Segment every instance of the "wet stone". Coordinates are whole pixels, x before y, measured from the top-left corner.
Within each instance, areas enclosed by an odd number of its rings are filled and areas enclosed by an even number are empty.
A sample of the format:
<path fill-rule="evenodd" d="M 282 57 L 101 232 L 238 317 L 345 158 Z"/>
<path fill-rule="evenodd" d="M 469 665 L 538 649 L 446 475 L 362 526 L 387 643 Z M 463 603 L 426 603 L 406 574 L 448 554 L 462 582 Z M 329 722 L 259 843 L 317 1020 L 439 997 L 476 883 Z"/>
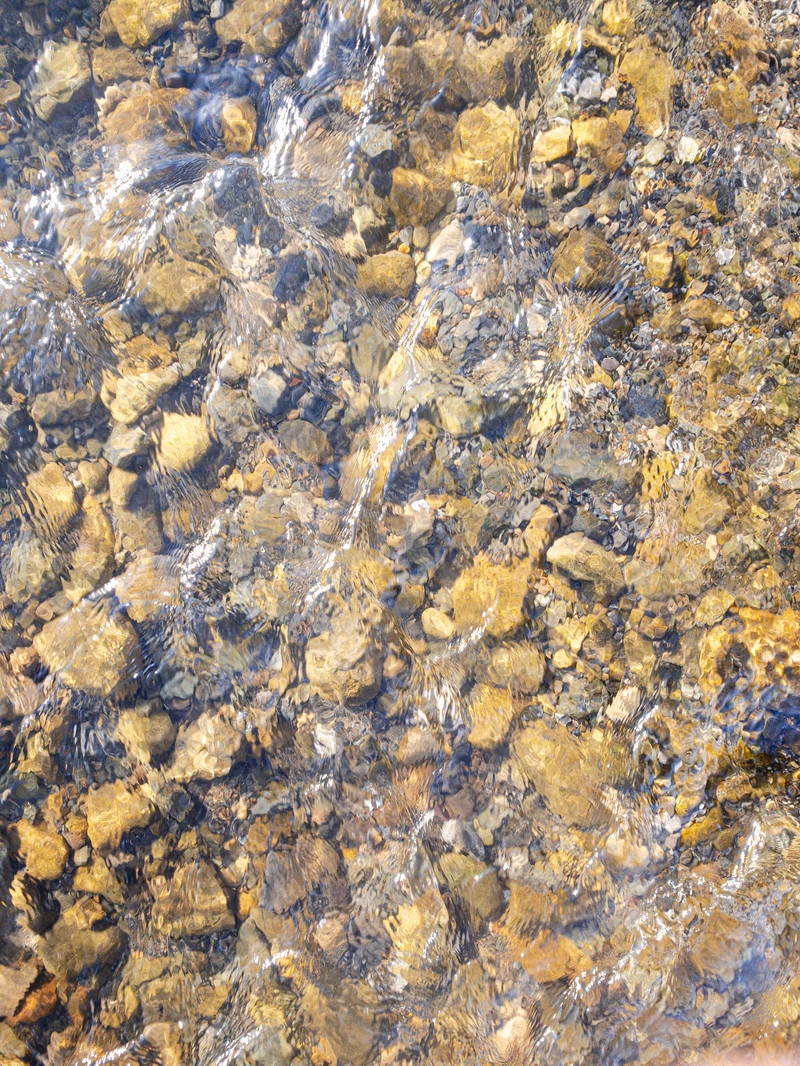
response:
<path fill-rule="evenodd" d="M 174 27 L 187 10 L 186 0 L 110 0 L 106 13 L 116 33 L 127 47 L 147 47 L 164 33 Z"/>
<path fill-rule="evenodd" d="M 267 57 L 272 56 L 287 44 L 300 28 L 300 14 L 292 0 L 270 0 L 266 4 L 261 0 L 235 0 L 231 8 L 214 24 L 219 41 L 224 45 L 240 40 L 247 51 L 262 54 Z"/>
<path fill-rule="evenodd" d="M 371 256 L 357 268 L 359 282 L 365 293 L 372 296 L 399 297 L 407 298 L 415 284 L 416 272 L 412 258 L 408 254 L 393 251 Z"/>
<path fill-rule="evenodd" d="M 646 36 L 636 37 L 624 55 L 618 67 L 620 77 L 630 82 L 636 92 L 636 121 L 642 131 L 649 136 L 658 137 L 667 131 L 671 117 L 674 87 L 677 77 L 667 55 L 652 44 Z"/>
<path fill-rule="evenodd" d="M 483 106 L 463 111 L 454 130 L 451 158 L 451 175 L 458 180 L 489 188 L 503 185 L 514 168 L 519 145 L 519 122 L 511 108 L 500 109 L 494 101 Z"/>
<path fill-rule="evenodd" d="M 154 929 L 174 939 L 209 934 L 233 928 L 235 920 L 230 908 L 227 896 L 212 865 L 208 861 L 200 860 L 179 866 L 170 878 L 156 877 L 151 880 L 150 887 L 154 900 L 150 917 Z"/>
<path fill-rule="evenodd" d="M 33 72 L 33 80 L 30 92 L 32 105 L 38 117 L 45 121 L 50 120 L 54 114 L 79 98 L 88 95 L 92 77 L 89 56 L 84 46 L 76 41 L 59 44 L 48 40 L 44 45 Z"/>
<path fill-rule="evenodd" d="M 157 452 L 157 460 L 162 467 L 177 472 L 192 470 L 200 464 L 210 451 L 212 444 L 207 424 L 207 419 L 202 415 L 192 415 L 173 412 L 166 412 L 163 416 Z"/>
<path fill-rule="evenodd" d="M 42 962 L 47 970 L 60 980 L 73 980 L 90 967 L 108 963 L 116 958 L 126 942 L 126 934 L 117 926 L 93 928 L 103 922 L 106 916 L 104 909 L 89 898 L 84 898 L 67 909 L 40 941 L 38 949 Z"/>
<path fill-rule="evenodd" d="M 323 698 L 338 703 L 358 704 L 372 699 L 380 688 L 382 673 L 381 653 L 374 641 L 374 637 L 351 610 L 340 610 L 332 617 L 330 628 L 308 641 L 305 651 L 305 669 L 312 690 Z"/>
<path fill-rule="evenodd" d="M 489 634 L 495 637 L 503 637 L 515 631 L 523 622 L 523 604 L 527 591 L 528 564 L 522 562 L 509 566 L 495 565 L 486 556 L 479 556 L 472 565 L 463 571 L 455 581 L 452 588 L 452 597 L 455 625 L 460 632 L 484 627 Z"/>
<path fill-rule="evenodd" d="M 320 464 L 331 462 L 333 456 L 333 449 L 328 439 L 323 431 L 311 423 L 303 419 L 296 419 L 289 421 L 285 421 L 279 426 L 278 435 L 281 443 L 305 462 Z"/>
<path fill-rule="evenodd" d="M 19 851 L 25 862 L 26 868 L 31 877 L 44 881 L 56 880 L 64 873 L 69 855 L 69 848 L 61 835 L 56 831 L 45 824 L 36 825 L 21 819 L 13 828 L 19 843 Z"/>
<path fill-rule="evenodd" d="M 206 711 L 191 723 L 180 728 L 175 745 L 175 751 L 169 770 L 170 777 L 180 782 L 199 780 L 207 781 L 226 776 L 238 758 L 242 743 L 242 736 L 220 712 Z"/>
<path fill-rule="evenodd" d="M 446 207 L 451 190 L 443 183 L 437 183 L 419 171 L 396 167 L 392 173 L 392 183 L 389 199 L 389 203 L 395 218 L 395 222 L 398 227 L 406 225 L 419 226 L 431 222 Z"/>
<path fill-rule="evenodd" d="M 117 780 L 89 790 L 85 798 L 85 808 L 88 834 L 92 847 L 100 851 L 109 851 L 118 848 L 124 835 L 133 829 L 148 826 L 154 815 L 154 806 L 141 789 L 122 780 Z"/>
<path fill-rule="evenodd" d="M 619 562 L 614 553 L 606 549 L 581 533 L 572 533 L 557 539 L 548 550 L 546 557 L 551 566 L 575 580 L 591 584 L 601 597 L 608 599 L 618 595 L 625 589 L 625 579 Z"/>

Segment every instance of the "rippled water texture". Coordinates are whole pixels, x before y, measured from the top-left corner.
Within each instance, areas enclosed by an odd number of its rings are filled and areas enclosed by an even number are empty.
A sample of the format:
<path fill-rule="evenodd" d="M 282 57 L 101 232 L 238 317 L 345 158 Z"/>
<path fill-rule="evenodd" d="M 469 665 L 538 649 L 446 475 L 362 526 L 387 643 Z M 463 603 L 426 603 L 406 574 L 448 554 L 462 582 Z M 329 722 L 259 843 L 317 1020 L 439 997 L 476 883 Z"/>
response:
<path fill-rule="evenodd" d="M 800 13 L 774 3 L 532 2 L 209 0 L 0 0 L 0 1063 L 250 1066 L 677 1064 L 792 1052 L 800 1038 L 800 622 L 799 239 Z"/>

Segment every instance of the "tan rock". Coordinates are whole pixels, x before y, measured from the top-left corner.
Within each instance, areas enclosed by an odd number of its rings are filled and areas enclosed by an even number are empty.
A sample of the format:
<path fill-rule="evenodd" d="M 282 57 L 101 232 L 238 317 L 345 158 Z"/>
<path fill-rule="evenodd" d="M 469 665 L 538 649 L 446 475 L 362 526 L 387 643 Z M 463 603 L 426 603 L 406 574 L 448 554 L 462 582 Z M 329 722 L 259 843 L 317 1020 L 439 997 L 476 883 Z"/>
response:
<path fill-rule="evenodd" d="M 233 928 L 236 924 L 225 892 L 213 866 L 208 861 L 201 860 L 178 867 L 171 877 L 156 877 L 151 881 L 150 886 L 154 899 L 151 914 L 151 922 L 154 930 L 173 938 L 210 934 Z"/>
<path fill-rule="evenodd" d="M 496 869 L 472 856 L 452 851 L 442 855 L 439 861 L 439 867 L 452 892 L 464 903 L 471 914 L 478 919 L 489 921 L 496 920 L 504 909 L 504 893 Z"/>
<path fill-rule="evenodd" d="M 461 633 L 484 626 L 491 637 L 502 637 L 514 632 L 523 623 L 524 617 L 522 609 L 528 586 L 529 563 L 523 561 L 507 566 L 493 564 L 485 555 L 479 555 L 472 564 L 459 575 L 452 587 L 452 600 L 456 627 Z"/>
<path fill-rule="evenodd" d="M 30 94 L 33 107 L 38 117 L 47 122 L 60 109 L 70 104 L 77 97 L 88 94 L 92 76 L 89 56 L 84 46 L 77 41 L 67 41 L 61 45 L 49 39 L 44 45 L 32 73 Z"/>
<path fill-rule="evenodd" d="M 704 45 L 711 53 L 720 52 L 725 55 L 739 76 L 748 87 L 769 69 L 769 48 L 760 26 L 743 15 L 740 9 L 735 9 L 723 0 L 719 0 L 712 5 L 708 17 Z"/>
<path fill-rule="evenodd" d="M 45 824 L 35 825 L 23 819 L 15 823 L 14 830 L 18 840 L 19 851 L 25 862 L 28 873 L 37 880 L 49 881 L 58 879 L 64 872 L 69 855 L 69 848 L 60 834 L 55 830 Z"/>
<path fill-rule="evenodd" d="M 615 171 L 623 164 L 626 153 L 625 143 L 623 139 L 624 131 L 619 122 L 603 116 L 591 116 L 583 119 L 574 119 L 571 126 L 571 133 L 578 156 L 582 158 L 594 158 L 599 160 L 607 171 Z"/>
<path fill-rule="evenodd" d="M 592 964 L 591 959 L 567 936 L 548 930 L 542 930 L 525 949 L 520 960 L 527 973 L 537 981 L 543 984 L 557 981 L 571 977 L 590 968 Z"/>
<path fill-rule="evenodd" d="M 206 312 L 214 309 L 219 297 L 219 277 L 207 267 L 175 255 L 166 258 L 163 262 L 153 263 L 144 273 L 139 289 L 139 297 L 146 310 L 153 315 L 168 313 L 181 316 Z"/>
<path fill-rule="evenodd" d="M 156 459 L 162 467 L 172 471 L 181 472 L 192 470 L 201 463 L 211 449 L 212 444 L 206 418 L 202 415 L 193 415 L 176 412 L 165 412 L 163 416 Z"/>
<path fill-rule="evenodd" d="M 410 255 L 395 250 L 371 256 L 358 266 L 358 283 L 367 295 L 386 297 L 408 297 L 415 283 L 416 272 L 413 260 Z"/>
<path fill-rule="evenodd" d="M 305 652 L 306 673 L 313 692 L 327 700 L 351 704 L 358 704 L 372 699 L 379 690 L 382 677 L 382 662 L 379 648 L 366 625 L 350 609 L 342 609 L 333 615 L 329 629 L 308 641 Z"/>
<path fill-rule="evenodd" d="M 618 74 L 622 79 L 630 82 L 636 92 L 636 120 L 641 130 L 649 136 L 658 137 L 668 130 L 672 111 L 673 91 L 677 76 L 666 54 L 651 43 L 645 34 L 634 39 L 618 66 Z"/>
<path fill-rule="evenodd" d="M 160 397 L 180 381 L 180 369 L 175 365 L 147 371 L 140 374 L 125 374 L 116 383 L 116 393 L 110 407 L 111 416 L 117 421 L 128 425 L 134 423 L 144 414 L 153 409 Z"/>
<path fill-rule="evenodd" d="M 517 714 L 513 700 L 508 690 L 481 683 L 476 685 L 471 693 L 470 704 L 470 718 L 473 723 L 468 738 L 472 746 L 485 750 L 493 750 L 504 743 L 508 735 L 511 725 Z"/>
<path fill-rule="evenodd" d="M 74 605 L 86 595 L 100 586 L 111 575 L 114 563 L 115 542 L 113 528 L 102 506 L 94 495 L 87 493 L 82 504 L 82 520 L 75 548 L 69 557 L 68 568 L 68 580 L 63 582 L 63 591 Z"/>
<path fill-rule="evenodd" d="M 621 566 L 614 553 L 606 549 L 580 532 L 574 532 L 556 540 L 547 552 L 547 561 L 557 570 L 576 581 L 587 582 L 591 584 L 602 598 L 612 598 L 620 594 L 625 588 L 625 580 Z"/>
<path fill-rule="evenodd" d="M 135 55 L 126 47 L 99 47 L 92 50 L 91 57 L 92 74 L 95 84 L 101 88 L 118 81 L 146 79 L 148 71 Z"/>
<path fill-rule="evenodd" d="M 389 203 L 398 227 L 409 225 L 417 226 L 427 224 L 445 209 L 451 190 L 445 183 L 434 181 L 419 171 L 397 166 L 393 172 Z"/>
<path fill-rule="evenodd" d="M 728 617 L 720 624 L 707 631 L 703 638 L 700 653 L 700 684 L 706 692 L 714 691 L 722 684 L 728 673 L 727 660 L 734 645 L 744 646 L 749 656 L 748 668 L 752 675 L 751 685 L 755 691 L 765 689 L 800 671 L 800 647 L 796 638 L 800 629 L 800 612 L 789 610 L 779 613 L 740 606 L 737 615 Z"/>
<path fill-rule="evenodd" d="M 40 967 L 34 959 L 17 962 L 14 966 L 0 965 L 0 1018 L 10 1018 L 15 1014 L 26 993 L 38 976 Z"/>
<path fill-rule="evenodd" d="M 254 105 L 248 98 L 236 98 L 224 100 L 220 114 L 220 124 L 224 149 L 226 153 L 246 154 L 250 152 L 255 140 L 257 128 L 257 117 Z"/>
<path fill-rule="evenodd" d="M 537 720 L 517 734 L 512 742 L 512 753 L 522 773 L 542 797 L 550 810 L 569 824 L 586 825 L 596 814 L 597 791 L 594 775 L 597 771 L 586 760 L 582 744 L 561 724 Z"/>
<path fill-rule="evenodd" d="M 136 633 L 124 618 L 112 615 L 108 603 L 91 604 L 84 600 L 63 615 L 44 625 L 33 641 L 34 648 L 43 664 L 64 683 L 71 688 L 104 697 L 115 696 L 122 699 L 138 687 L 138 675 L 142 665 Z"/>
<path fill-rule="evenodd" d="M 533 565 L 541 566 L 544 561 L 547 550 L 552 543 L 558 530 L 558 516 L 553 509 L 543 504 L 537 508 L 531 517 L 523 533 L 523 540 Z"/>
<path fill-rule="evenodd" d="M 730 129 L 742 125 L 753 125 L 757 123 L 757 118 L 750 101 L 749 90 L 744 80 L 735 72 L 726 77 L 713 78 L 709 85 L 706 99 L 708 104 L 717 110 L 725 123 Z"/>
<path fill-rule="evenodd" d="M 520 135 L 518 118 L 510 107 L 502 109 L 492 101 L 485 105 L 462 111 L 457 122 L 453 136 L 450 166 L 453 178 L 488 188 L 499 187 L 509 182 L 516 166 Z"/>
<path fill-rule="evenodd" d="M 562 124 L 540 131 L 534 139 L 532 154 L 534 162 L 542 163 L 553 162 L 564 157 L 573 151 L 576 143 L 573 137 L 571 125 L 567 124 Z"/>
<path fill-rule="evenodd" d="M 207 781 L 226 776 L 238 758 L 242 745 L 242 735 L 222 715 L 219 710 L 203 712 L 192 722 L 179 728 L 175 749 L 169 770 L 170 777 L 180 782 L 199 780 Z"/>
<path fill-rule="evenodd" d="M 674 253 L 668 240 L 652 244 L 648 249 L 645 256 L 645 275 L 651 282 L 660 288 L 668 289 L 672 281 L 675 263 Z"/>
<path fill-rule="evenodd" d="M 188 96 L 188 89 L 153 88 L 149 83 L 135 82 L 121 87 L 113 86 L 107 90 L 99 105 L 98 121 L 101 131 L 109 142 L 121 144 L 128 150 L 135 142 L 149 142 L 159 140 L 176 143 L 188 141 L 188 133 L 178 113 L 181 104 L 185 104 Z M 139 348 L 156 348 L 148 338 L 133 338 L 128 347 L 135 351 Z"/>
<path fill-rule="evenodd" d="M 90 967 L 103 965 L 116 958 L 126 941 L 125 933 L 116 925 L 96 930 L 91 927 L 107 918 L 105 909 L 97 902 L 87 896 L 66 910 L 52 928 L 41 939 L 38 946 L 39 954 L 46 969 L 61 981 L 70 981 Z"/>
<path fill-rule="evenodd" d="M 148 705 L 144 704 L 120 712 L 116 730 L 117 739 L 123 744 L 129 757 L 137 761 L 149 764 L 152 758 L 166 754 L 175 742 L 176 730 L 168 714 L 162 711 L 150 712 Z"/>
<path fill-rule="evenodd" d="M 422 628 L 425 635 L 437 640 L 449 640 L 455 635 L 456 629 L 455 623 L 449 615 L 435 607 L 429 607 L 422 612 L 421 619 Z"/>
<path fill-rule="evenodd" d="M 73 889 L 78 892 L 101 896 L 110 902 L 119 906 L 123 904 L 125 898 L 122 885 L 119 878 L 107 864 L 105 860 L 95 856 L 89 864 L 78 868 L 73 877 Z"/>
<path fill-rule="evenodd" d="M 305 462 L 320 464 L 332 462 L 333 456 L 333 449 L 323 430 L 304 419 L 285 420 L 280 426 L 278 432 L 279 439 L 283 445 Z"/>
<path fill-rule="evenodd" d="M 602 7 L 602 24 L 611 35 L 626 37 L 634 30 L 635 20 L 630 0 L 606 0 Z"/>
<path fill-rule="evenodd" d="M 495 685 L 510 689 L 512 693 L 520 693 L 533 696 L 541 686 L 545 670 L 545 660 L 540 650 L 532 642 L 522 641 L 502 644 L 492 650 L 488 671 L 489 678 Z"/>
<path fill-rule="evenodd" d="M 50 462 L 29 474 L 26 480 L 26 501 L 31 519 L 36 525 L 44 528 L 52 537 L 57 538 L 62 535 L 78 513 L 78 502 L 74 487 L 67 478 L 58 463 Z"/>
<path fill-rule="evenodd" d="M 186 0 L 110 0 L 106 9 L 106 13 L 121 41 L 128 47 L 147 47 L 167 31 L 175 27 L 187 11 Z"/>
<path fill-rule="evenodd" d="M 287 44 L 300 28 L 301 18 L 300 10 L 294 0 L 236 0 L 231 9 L 214 24 L 220 44 L 226 45 L 234 41 L 241 41 L 246 51 L 262 54 L 267 57 L 272 56 Z"/>
<path fill-rule="evenodd" d="M 130 786 L 120 779 L 89 790 L 85 798 L 85 808 L 88 835 L 93 848 L 99 851 L 110 851 L 119 847 L 122 837 L 132 829 L 146 827 L 154 816 L 155 808 L 149 799 L 135 786 Z"/>
<path fill-rule="evenodd" d="M 552 270 L 555 281 L 562 285 L 573 284 L 580 289 L 590 289 L 613 284 L 619 269 L 619 262 L 613 250 L 599 231 L 592 229 L 573 229 L 559 245 L 553 256 Z"/>

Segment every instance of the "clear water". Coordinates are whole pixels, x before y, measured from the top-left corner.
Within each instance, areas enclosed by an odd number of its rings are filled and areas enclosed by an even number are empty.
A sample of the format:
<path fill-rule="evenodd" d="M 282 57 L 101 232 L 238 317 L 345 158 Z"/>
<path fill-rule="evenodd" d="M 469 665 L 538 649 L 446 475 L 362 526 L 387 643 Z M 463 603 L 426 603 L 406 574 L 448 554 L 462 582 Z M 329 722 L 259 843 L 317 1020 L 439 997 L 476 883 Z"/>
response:
<path fill-rule="evenodd" d="M 0 1061 L 45 1063 L 418 1063 L 661 1064 L 790 1052 L 797 1042 L 800 836 L 796 807 L 800 704 L 797 280 L 797 13 L 766 2 L 736 14 L 722 5 L 330 4 L 285 11 L 277 54 L 216 43 L 203 2 L 143 51 L 119 48 L 102 77 L 99 9 L 3 3 L 0 294 L 0 769 L 0 1010 Z M 95 73 L 45 119 L 34 108 L 47 43 L 77 38 Z M 426 174 L 425 196 L 400 207 L 397 167 Z M 572 126 L 565 152 L 545 159 L 543 132 Z M 391 250 L 395 281 L 374 281 L 375 256 Z"/>

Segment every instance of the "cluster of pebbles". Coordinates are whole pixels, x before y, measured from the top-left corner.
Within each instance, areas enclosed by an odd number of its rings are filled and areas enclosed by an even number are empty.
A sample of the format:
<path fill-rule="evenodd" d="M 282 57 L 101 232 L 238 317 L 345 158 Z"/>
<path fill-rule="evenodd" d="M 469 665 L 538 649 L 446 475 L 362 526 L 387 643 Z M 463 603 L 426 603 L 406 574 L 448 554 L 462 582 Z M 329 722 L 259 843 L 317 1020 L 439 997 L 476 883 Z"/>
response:
<path fill-rule="evenodd" d="M 800 746 L 800 291 L 800 15 L 769 5 L 704 0 L 693 7 L 625 0 L 565 5 L 263 0 L 0 0 L 0 1063 L 362 1066 L 416 1063 L 669 1064 L 735 1048 L 790 1048 L 800 1037 L 800 822 L 795 814 Z"/>

